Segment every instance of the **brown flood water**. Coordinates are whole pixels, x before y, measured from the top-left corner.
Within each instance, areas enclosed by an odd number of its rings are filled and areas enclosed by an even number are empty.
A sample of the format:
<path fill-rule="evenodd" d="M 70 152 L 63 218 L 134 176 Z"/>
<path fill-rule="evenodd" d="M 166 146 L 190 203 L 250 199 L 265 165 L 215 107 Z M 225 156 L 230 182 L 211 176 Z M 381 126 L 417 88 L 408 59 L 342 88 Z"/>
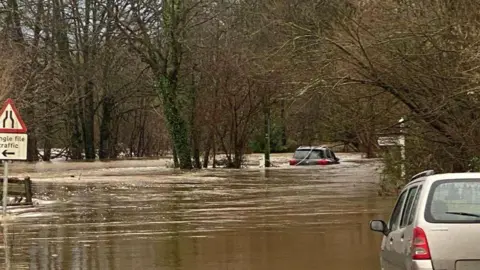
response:
<path fill-rule="evenodd" d="M 368 230 L 368 221 L 373 218 L 386 218 L 393 203 L 392 198 L 377 198 L 375 184 L 378 179 L 372 163 L 345 162 L 339 165 L 328 167 L 288 167 L 274 168 L 263 173 L 258 170 L 210 170 L 194 173 L 172 175 L 170 171 L 140 170 L 117 171 L 110 169 L 83 177 L 48 177 L 39 175 L 34 187 L 37 197 L 50 201 L 37 207 L 37 211 L 16 216 L 3 227 L 3 238 L 8 240 L 8 246 L 0 249 L 1 269 L 109 269 L 214 270 L 295 270 L 310 269 L 369 270 L 380 269 L 378 256 L 380 236 Z"/>

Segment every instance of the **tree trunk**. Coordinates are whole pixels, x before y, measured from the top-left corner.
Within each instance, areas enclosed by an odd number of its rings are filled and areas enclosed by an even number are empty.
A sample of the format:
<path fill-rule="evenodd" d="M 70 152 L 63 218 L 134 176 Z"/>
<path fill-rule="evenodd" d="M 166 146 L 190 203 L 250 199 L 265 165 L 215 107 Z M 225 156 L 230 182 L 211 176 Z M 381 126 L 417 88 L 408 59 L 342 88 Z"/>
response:
<path fill-rule="evenodd" d="M 192 169 L 192 165 L 191 154 L 192 154 L 190 141 L 188 137 L 188 132 L 187 125 L 180 112 L 176 100 L 176 76 L 174 75 L 169 79 L 163 76 L 161 77 L 160 91 L 163 101 L 164 114 L 168 124 L 170 133 L 179 162 L 180 169 Z"/>
<path fill-rule="evenodd" d="M 42 160 L 46 162 L 51 161 L 51 157 L 52 151 L 51 141 L 49 137 L 47 136 L 45 136 L 43 147 L 44 151 L 43 155 Z"/>
<path fill-rule="evenodd" d="M 213 151 L 213 155 L 212 168 L 216 168 L 216 146 L 215 133 L 213 133 L 212 147 Z"/>
<path fill-rule="evenodd" d="M 175 146 L 173 143 L 172 147 L 172 151 L 174 164 L 174 168 L 179 168 L 180 166 L 178 158 L 177 152 L 175 148 Z"/>
<path fill-rule="evenodd" d="M 147 118 L 146 112 L 142 111 L 140 113 L 140 120 L 139 133 L 137 147 L 137 157 L 143 157 L 145 156 L 146 148 L 145 130 Z"/>
<path fill-rule="evenodd" d="M 264 131 L 265 137 L 264 155 L 265 159 L 264 162 L 265 162 L 264 166 L 269 168 L 271 164 L 270 159 L 270 112 L 270 108 L 267 103 L 266 105 L 265 103 L 264 112 Z"/>
<path fill-rule="evenodd" d="M 43 153 L 42 160 L 47 162 L 51 161 L 52 149 L 51 139 L 53 126 L 52 125 L 51 121 L 45 121 L 44 129 L 43 142 Z M 47 115 L 51 114 L 50 113 L 51 107 L 48 101 L 48 99 L 45 103 L 44 101 L 44 107 Z M 51 96 L 48 97 L 51 98 Z"/>
<path fill-rule="evenodd" d="M 34 103 L 32 102 L 25 111 L 25 119 L 28 120 L 27 123 L 29 128 L 27 134 L 28 134 L 27 145 L 27 161 L 32 162 L 34 162 L 39 160 L 38 155 L 37 143 L 37 139 L 35 131 L 35 124 L 33 124 L 35 120 L 35 108 L 32 104 Z"/>
<path fill-rule="evenodd" d="M 15 42 L 19 43 L 24 41 L 23 35 L 20 16 L 18 7 L 18 3 L 17 0 L 7 0 L 7 15 L 6 20 L 10 38 Z"/>
<path fill-rule="evenodd" d="M 202 164 L 200 160 L 200 151 L 199 146 L 195 139 L 194 138 L 193 147 L 193 154 L 194 166 L 196 169 L 200 169 L 202 168 Z"/>
<path fill-rule="evenodd" d="M 196 121 L 197 105 L 196 99 L 197 95 L 195 81 L 195 75 L 194 70 L 192 70 L 190 90 L 189 94 L 190 96 L 190 130 L 193 153 L 194 168 L 201 169 L 202 165 L 200 159 L 200 144 L 199 146 L 200 131 L 197 127 Z"/>
<path fill-rule="evenodd" d="M 103 160 L 111 158 L 111 152 L 110 154 L 111 146 L 111 135 L 112 113 L 114 104 L 113 103 L 113 98 L 107 96 L 103 97 L 102 110 L 102 117 L 100 127 L 99 151 L 99 156 L 100 160 Z"/>
<path fill-rule="evenodd" d="M 95 113 L 94 94 L 95 86 L 92 80 L 93 72 L 92 67 L 93 59 L 95 55 L 95 46 L 94 37 L 90 30 L 90 26 L 95 27 L 96 15 L 96 11 L 91 0 L 84 0 L 84 9 L 83 13 L 84 19 L 82 23 L 79 9 L 76 2 L 73 10 L 75 23 L 77 28 L 82 30 L 82 34 L 78 36 L 77 43 L 79 42 L 82 54 L 80 59 L 77 53 L 78 64 L 83 63 L 82 68 L 83 76 L 80 76 L 80 85 L 83 85 L 80 92 L 79 98 L 81 102 L 81 116 L 85 159 L 91 161 L 96 159 L 95 146 L 95 136 L 94 132 L 95 120 Z"/>
<path fill-rule="evenodd" d="M 117 146 L 118 144 L 119 132 L 120 126 L 118 122 L 119 122 L 119 120 L 118 115 L 112 123 L 112 130 L 114 131 L 113 136 L 111 133 L 111 142 L 109 146 L 110 159 L 118 157 L 120 149 L 119 150 Z"/>
<path fill-rule="evenodd" d="M 44 124 L 44 133 L 42 137 L 43 139 L 43 153 L 42 160 L 47 162 L 51 160 L 52 148 L 51 150 L 52 146 L 51 139 L 53 134 L 52 133 L 53 126 L 51 121 L 45 121 Z M 44 104 L 45 111 L 46 115 L 52 115 L 51 112 L 51 106 L 49 102 L 49 100 L 47 100 Z M 49 94 L 49 99 L 54 97 L 50 96 Z"/>
<path fill-rule="evenodd" d="M 27 150 L 27 161 L 34 162 L 39 160 L 38 156 L 37 143 L 37 139 L 34 131 L 28 131 Z"/>
<path fill-rule="evenodd" d="M 166 118 L 173 143 L 178 157 L 179 163 L 181 169 L 192 169 L 192 149 L 189 137 L 188 124 L 182 117 L 182 113 L 180 103 L 182 99 L 177 96 L 178 86 L 178 80 L 183 53 L 182 48 L 185 32 L 179 30 L 185 22 L 185 13 L 183 1 L 177 0 L 164 1 L 162 16 L 163 15 L 164 30 L 166 34 L 165 45 L 167 49 L 167 54 L 161 68 L 157 68 L 157 77 L 160 83 L 160 92 L 163 102 L 164 114 Z"/>
<path fill-rule="evenodd" d="M 74 104 L 70 112 L 71 126 L 69 127 L 72 131 L 70 142 L 70 158 L 74 160 L 81 160 L 83 159 L 82 154 L 82 134 L 80 128 L 80 123 L 78 115 L 78 110 L 77 108 L 78 104 Z"/>
<path fill-rule="evenodd" d="M 214 132 L 212 131 L 205 146 L 203 161 L 203 168 L 208 168 L 210 152 L 211 148 L 212 148 Z"/>
<path fill-rule="evenodd" d="M 56 43 L 57 49 L 57 54 L 60 65 L 64 71 L 62 80 L 68 87 L 67 91 L 73 94 L 73 101 L 71 101 L 70 108 L 68 113 L 67 126 L 66 125 L 67 130 L 71 130 L 69 147 L 71 159 L 78 160 L 82 159 L 82 134 L 80 129 L 79 112 L 79 106 L 78 93 L 76 87 L 75 88 L 76 83 L 71 81 L 74 67 L 72 58 L 71 60 L 68 32 L 68 26 L 65 20 L 65 15 L 62 9 L 64 4 L 59 0 L 52 0 L 52 12 L 53 16 L 56 20 L 54 23 L 53 34 L 52 36 Z M 74 77 L 75 81 L 78 78 Z"/>
<path fill-rule="evenodd" d="M 102 109 L 102 116 L 99 129 L 99 159 L 104 160 L 118 157 L 115 149 L 115 139 L 113 138 L 115 129 L 114 118 L 114 112 L 115 100 L 114 96 L 111 92 L 110 84 L 106 84 L 103 86 Z M 108 48 L 112 47 L 111 37 L 112 37 L 114 17 L 112 10 L 113 10 L 113 0 L 107 0 L 106 8 L 107 12 L 107 20 L 105 32 L 105 46 Z M 102 71 L 104 80 L 110 80 L 108 75 L 112 64 L 111 56 L 112 50 L 110 49 L 106 52 L 108 56 Z"/>
<path fill-rule="evenodd" d="M 178 111 L 173 106 L 168 109 L 173 113 L 166 119 L 170 118 L 171 134 L 175 145 L 175 149 L 178 155 L 179 165 L 181 169 L 192 169 L 191 153 L 191 149 L 188 137 L 188 133 L 185 122 L 180 116 Z"/>
<path fill-rule="evenodd" d="M 86 160 L 96 160 L 95 146 L 94 125 L 95 118 L 94 105 L 93 83 L 89 81 L 85 87 L 85 101 L 83 102 L 84 108 L 82 127 L 83 131 L 83 136 L 85 152 L 85 156 Z"/>
<path fill-rule="evenodd" d="M 287 145 L 287 139 L 286 124 L 285 107 L 285 101 L 282 100 L 281 105 L 281 120 L 282 124 L 281 133 L 281 140 L 282 146 L 286 147 Z"/>
<path fill-rule="evenodd" d="M 242 165 L 243 163 L 243 149 L 241 146 L 237 145 L 236 144 L 234 151 L 234 159 L 232 165 L 231 163 L 231 167 L 239 169 Z"/>
<path fill-rule="evenodd" d="M 210 148 L 208 145 L 204 152 L 203 160 L 203 164 L 202 167 L 204 168 L 208 168 L 209 162 Z"/>

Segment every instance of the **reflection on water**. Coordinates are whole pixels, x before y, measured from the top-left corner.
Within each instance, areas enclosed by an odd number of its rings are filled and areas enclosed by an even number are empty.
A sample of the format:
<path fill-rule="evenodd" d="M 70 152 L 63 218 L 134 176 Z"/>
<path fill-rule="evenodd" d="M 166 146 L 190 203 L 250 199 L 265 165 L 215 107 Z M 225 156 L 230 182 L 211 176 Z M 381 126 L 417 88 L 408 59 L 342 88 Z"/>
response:
<path fill-rule="evenodd" d="M 5 239 L 9 240 L 10 248 L 4 248 L 3 253 L 6 259 L 10 259 L 13 269 L 160 269 L 164 270 L 195 269 L 201 270 L 214 269 L 289 269 L 378 269 L 378 253 L 380 236 L 368 231 L 368 221 L 373 218 L 385 216 L 392 204 L 392 200 L 377 198 L 373 182 L 377 179 L 372 166 L 347 164 L 324 170 L 312 168 L 278 169 L 260 173 L 254 170 L 208 171 L 187 176 L 125 176 L 109 183 L 105 177 L 98 182 L 87 181 L 47 182 L 36 183 L 35 191 L 60 202 L 42 206 L 41 215 L 15 218 L 9 226 L 3 226 Z M 5 260 L 1 269 L 8 269 Z"/>

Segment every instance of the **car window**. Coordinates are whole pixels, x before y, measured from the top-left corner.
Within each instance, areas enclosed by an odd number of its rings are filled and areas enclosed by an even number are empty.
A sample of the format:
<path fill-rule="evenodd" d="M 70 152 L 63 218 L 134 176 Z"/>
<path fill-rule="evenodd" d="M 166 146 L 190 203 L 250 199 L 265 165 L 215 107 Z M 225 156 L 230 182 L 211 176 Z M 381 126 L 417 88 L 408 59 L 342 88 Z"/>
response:
<path fill-rule="evenodd" d="M 333 157 L 330 150 L 328 149 L 327 148 L 326 153 L 327 158 L 333 158 Z"/>
<path fill-rule="evenodd" d="M 421 194 L 422 188 L 422 186 L 420 185 L 417 191 L 417 193 L 415 197 L 415 199 L 412 206 L 410 214 L 408 218 L 408 221 L 407 226 L 413 224 L 414 219 L 417 212 L 418 202 Z"/>
<path fill-rule="evenodd" d="M 407 192 L 405 191 L 403 192 L 402 192 L 398 200 L 392 213 L 389 223 L 389 227 L 390 231 L 394 231 L 398 229 L 399 221 L 400 216 L 403 205 L 404 204 Z"/>
<path fill-rule="evenodd" d="M 480 189 L 480 179 L 454 179 L 450 180 L 442 180 L 433 183 L 428 196 L 425 212 L 425 221 L 432 223 L 480 223 L 480 197 L 479 193 Z"/>
<path fill-rule="evenodd" d="M 403 227 L 407 226 L 408 220 L 409 217 L 412 209 L 412 206 L 414 202 L 416 195 L 418 187 L 419 186 L 414 186 L 408 190 L 408 193 L 404 209 L 403 210 L 402 216 L 400 224 L 400 228 L 405 228 Z"/>
<path fill-rule="evenodd" d="M 294 154 L 294 158 L 297 159 L 303 159 L 307 157 L 311 151 L 310 149 L 303 149 L 301 150 L 296 150 Z"/>
<path fill-rule="evenodd" d="M 324 159 L 325 157 L 325 152 L 322 150 L 314 150 L 311 155 L 310 158 L 311 159 Z"/>

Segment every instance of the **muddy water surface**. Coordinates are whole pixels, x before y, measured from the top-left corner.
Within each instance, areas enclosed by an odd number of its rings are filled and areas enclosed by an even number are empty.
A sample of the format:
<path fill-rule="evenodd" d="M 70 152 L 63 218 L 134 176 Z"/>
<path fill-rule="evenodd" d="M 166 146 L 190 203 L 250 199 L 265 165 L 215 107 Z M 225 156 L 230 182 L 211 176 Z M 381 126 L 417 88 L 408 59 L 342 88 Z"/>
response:
<path fill-rule="evenodd" d="M 34 178 L 36 196 L 50 202 L 37 207 L 36 212 L 17 215 L 3 227 L 9 245 L 0 251 L 4 259 L 1 269 L 36 269 L 150 269 L 177 270 L 181 269 L 258 270 L 344 269 L 367 270 L 379 269 L 378 256 L 380 236 L 368 230 L 368 221 L 373 218 L 386 218 L 393 203 L 391 198 L 377 198 L 375 184 L 378 179 L 374 163 L 347 162 L 329 167 L 286 167 L 274 168 L 263 173 L 257 169 L 233 170 L 210 170 L 189 174 L 174 173 L 170 170 L 97 168 L 96 173 L 86 172 L 81 176 L 79 170 L 55 175 L 41 170 Z"/>

